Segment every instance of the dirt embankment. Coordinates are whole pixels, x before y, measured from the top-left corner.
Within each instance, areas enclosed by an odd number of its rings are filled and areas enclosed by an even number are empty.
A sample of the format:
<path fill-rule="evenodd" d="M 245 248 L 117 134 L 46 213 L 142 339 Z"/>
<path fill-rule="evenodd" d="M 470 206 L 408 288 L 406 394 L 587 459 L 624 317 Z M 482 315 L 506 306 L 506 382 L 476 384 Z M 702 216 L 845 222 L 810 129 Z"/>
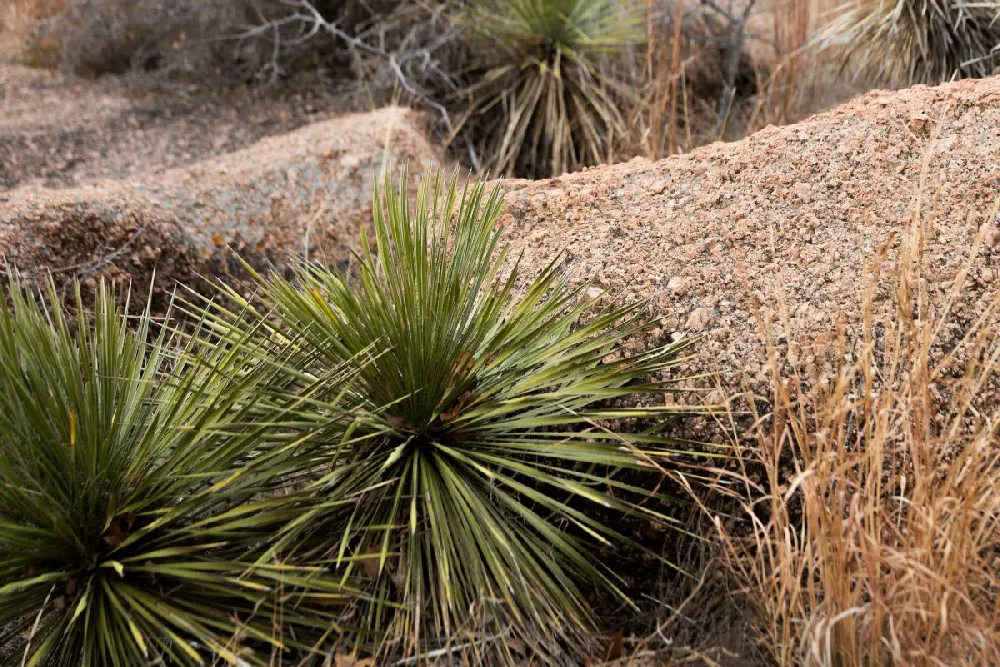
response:
<path fill-rule="evenodd" d="M 241 258 L 257 266 L 283 265 L 291 255 L 306 255 L 332 264 L 345 259 L 357 240 L 361 226 L 370 222 L 373 181 L 386 165 L 410 164 L 416 169 L 441 164 L 441 154 L 424 136 L 420 114 L 400 108 L 386 108 L 369 113 L 353 114 L 315 123 L 283 135 L 262 140 L 246 148 L 180 168 L 145 174 L 131 180 L 102 182 L 90 186 L 66 189 L 24 188 L 0 194 L 0 269 L 11 266 L 36 277 L 52 272 L 60 282 L 73 277 L 92 282 L 104 277 L 121 283 L 132 278 L 137 289 L 146 290 L 156 270 L 156 292 L 167 292 L 177 281 L 189 282 L 197 277 L 239 273 Z"/>
<path fill-rule="evenodd" d="M 888 243 L 890 259 L 918 198 L 924 164 L 928 180 L 923 197 L 928 214 L 927 275 L 935 303 L 942 304 L 958 269 L 967 263 L 979 225 L 989 225 L 983 250 L 971 262 L 971 273 L 950 325 L 940 338 L 941 352 L 956 342 L 971 319 L 979 314 L 1000 278 L 1000 239 L 995 205 L 1000 192 L 1000 78 L 895 92 L 873 92 L 832 111 L 792 126 L 770 127 L 739 142 L 707 146 L 692 153 L 654 163 L 639 160 L 542 181 L 509 181 L 504 222 L 516 247 L 524 251 L 527 268 L 540 267 L 562 252 L 562 264 L 573 282 L 608 291 L 616 301 L 651 298 L 651 310 L 663 319 L 661 336 L 698 335 L 699 366 L 721 371 L 724 384 L 763 380 L 763 349 L 755 312 L 778 321 L 786 313 L 799 346 L 794 355 L 818 376 L 833 369 L 830 346 L 840 328 L 856 336 L 862 292 L 877 251 Z"/>

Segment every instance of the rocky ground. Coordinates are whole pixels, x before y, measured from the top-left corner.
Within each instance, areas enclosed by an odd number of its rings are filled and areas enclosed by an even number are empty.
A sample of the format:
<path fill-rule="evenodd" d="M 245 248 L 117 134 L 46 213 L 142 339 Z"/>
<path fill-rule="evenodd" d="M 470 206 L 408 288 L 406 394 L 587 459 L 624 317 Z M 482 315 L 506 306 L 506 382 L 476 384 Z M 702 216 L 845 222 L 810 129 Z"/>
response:
<path fill-rule="evenodd" d="M 763 386 L 764 357 L 757 314 L 774 322 L 777 338 L 796 341 L 792 356 L 818 377 L 835 368 L 829 352 L 840 330 L 857 337 L 863 289 L 870 281 L 880 248 L 888 247 L 890 264 L 916 204 L 923 201 L 927 229 L 926 276 L 935 305 L 943 306 L 959 268 L 970 268 L 967 284 L 939 341 L 941 353 L 957 343 L 969 321 L 983 311 L 1000 280 L 1000 216 L 1000 78 L 895 92 L 875 92 L 794 126 L 768 128 L 736 143 L 719 143 L 655 163 L 639 160 L 538 182 L 509 181 L 505 223 L 528 268 L 543 266 L 561 253 L 563 266 L 573 281 L 606 291 L 616 300 L 649 299 L 651 311 L 662 319 L 661 336 L 698 335 L 699 368 L 722 371 L 723 384 Z M 969 257 L 979 228 L 985 225 L 984 244 L 976 257 Z M 879 303 L 885 306 L 888 286 L 883 280 Z"/>
<path fill-rule="evenodd" d="M 1000 78 L 891 92 L 875 92 L 797 125 L 763 130 L 740 142 L 717 144 L 659 162 L 637 160 L 543 181 L 507 181 L 505 225 L 530 270 L 560 254 L 570 280 L 611 294 L 615 300 L 649 299 L 652 312 L 662 318 L 661 339 L 698 334 L 699 369 L 721 371 L 724 385 L 761 382 L 763 365 L 757 317 L 785 321 L 799 347 L 792 354 L 819 376 L 830 366 L 829 349 L 839 330 L 857 333 L 861 291 L 881 247 L 894 248 L 922 191 L 929 222 L 927 279 L 939 304 L 959 269 L 971 260 L 968 288 L 957 304 L 952 328 L 942 336 L 942 350 L 953 344 L 999 283 L 997 199 L 1000 185 Z M 439 166 L 445 159 L 424 132 L 419 114 L 395 108 L 320 120 L 287 103 L 247 100 L 242 104 L 133 96 L 120 83 L 75 81 L 55 75 L 4 66 L 0 71 L 0 193 L 0 242 L 7 266 L 68 277 L 148 280 L 155 268 L 159 289 L 231 269 L 236 256 L 281 265 L 292 253 L 342 261 L 367 216 L 373 177 L 387 163 Z M 975 258 L 968 256 L 979 227 L 985 225 L 985 245 Z"/>
<path fill-rule="evenodd" d="M 357 240 L 360 226 L 369 221 L 373 181 L 386 167 L 440 165 L 441 154 L 424 135 L 421 115 L 396 107 L 320 120 L 252 143 L 254 138 L 298 121 L 285 106 L 266 100 L 247 100 L 243 107 L 228 99 L 223 113 L 204 106 L 175 118 L 164 113 L 143 127 L 144 106 L 123 92 L 110 93 L 114 83 L 73 82 L 62 76 L 0 66 L 0 75 L 19 83 L 7 86 L 0 102 L 0 146 L 8 146 L 0 173 L 14 188 L 0 191 L 0 243 L 3 264 L 37 278 L 51 272 L 60 283 L 75 277 L 92 285 L 101 278 L 124 282 L 131 278 L 143 292 L 155 273 L 160 301 L 176 282 L 239 272 L 241 259 L 260 266 L 281 265 L 294 254 L 336 263 L 344 260 Z M 35 89 L 47 112 L 29 113 Z M 80 158 L 71 162 L 55 162 L 53 157 L 71 152 Z"/>
<path fill-rule="evenodd" d="M 282 134 L 309 123 L 327 119 L 331 114 L 327 100 L 304 99 L 302 95 L 264 96 L 242 89 L 214 95 L 192 86 L 151 87 L 150 83 L 128 78 L 107 77 L 90 81 L 53 71 L 35 69 L 0 63 L 0 190 L 28 186 L 56 188 L 90 184 L 107 179 L 124 179 L 188 165 L 203 159 L 244 148 L 266 136 Z"/>

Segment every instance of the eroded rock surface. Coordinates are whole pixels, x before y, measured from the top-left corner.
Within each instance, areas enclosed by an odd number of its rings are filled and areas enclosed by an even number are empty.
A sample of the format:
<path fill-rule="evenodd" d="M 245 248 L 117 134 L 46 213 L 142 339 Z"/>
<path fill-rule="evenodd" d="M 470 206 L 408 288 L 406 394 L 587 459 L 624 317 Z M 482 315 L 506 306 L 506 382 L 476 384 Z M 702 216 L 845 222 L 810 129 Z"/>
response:
<path fill-rule="evenodd" d="M 395 168 L 407 163 L 415 171 L 441 164 L 441 153 L 426 139 L 418 113 L 399 108 L 386 108 L 368 113 L 348 115 L 304 127 L 287 134 L 266 138 L 249 147 L 187 166 L 123 181 L 105 181 L 91 186 L 67 189 L 21 188 L 0 195 L 0 269 L 14 267 L 36 277 L 50 272 L 60 280 L 66 278 L 126 280 L 134 278 L 138 287 L 147 288 L 153 269 L 160 292 L 176 282 L 239 272 L 241 259 L 257 266 L 284 266 L 291 257 L 302 255 L 332 264 L 344 260 L 356 244 L 361 226 L 370 223 L 373 183 L 385 167 Z"/>
<path fill-rule="evenodd" d="M 526 266 L 538 268 L 563 252 L 563 265 L 572 282 L 606 290 L 618 301 L 651 298 L 651 312 L 663 318 L 661 336 L 698 335 L 699 368 L 721 371 L 724 384 L 763 380 L 762 334 L 754 313 L 779 321 L 785 312 L 800 348 L 792 353 L 819 375 L 834 368 L 827 352 L 840 327 L 857 335 L 864 286 L 880 247 L 888 246 L 890 263 L 922 190 L 927 222 L 927 275 L 935 304 L 943 304 L 958 269 L 969 263 L 970 276 L 951 323 L 939 339 L 941 352 L 957 341 L 968 323 L 982 311 L 1000 277 L 1000 242 L 996 204 L 1000 195 L 1000 78 L 891 92 L 875 91 L 836 109 L 791 126 L 770 127 L 739 142 L 713 145 L 656 163 L 638 160 L 538 182 L 508 181 L 505 224 L 517 249 L 524 251 Z M 980 225 L 987 225 L 982 252 L 970 260 L 970 251 Z M 883 289 L 879 307 L 884 307 L 888 293 Z"/>

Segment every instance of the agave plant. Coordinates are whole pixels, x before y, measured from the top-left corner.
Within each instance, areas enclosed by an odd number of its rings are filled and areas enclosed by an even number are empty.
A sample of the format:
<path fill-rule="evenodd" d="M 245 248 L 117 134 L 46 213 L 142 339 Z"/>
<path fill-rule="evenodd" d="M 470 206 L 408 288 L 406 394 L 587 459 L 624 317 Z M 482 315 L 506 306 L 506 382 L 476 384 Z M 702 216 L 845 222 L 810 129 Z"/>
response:
<path fill-rule="evenodd" d="M 625 435 L 607 428 L 615 420 L 676 418 L 679 409 L 661 404 L 670 383 L 660 375 L 682 362 L 678 343 L 633 356 L 622 353 L 618 343 L 645 328 L 637 305 L 604 312 L 561 281 L 554 263 L 530 280 L 521 278 L 496 225 L 502 204 L 499 187 L 488 195 L 482 182 L 460 189 L 438 178 L 423 184 L 414 207 L 407 199 L 405 179 L 395 191 L 389 182 L 375 194 L 374 247 L 363 236 L 356 277 L 349 279 L 318 264 L 301 265 L 291 281 L 279 276 L 263 278 L 256 307 L 262 318 L 248 323 L 224 314 L 217 317 L 220 330 L 264 332 L 276 349 L 297 348 L 297 358 L 272 362 L 294 379 L 302 402 L 295 418 L 319 471 L 308 491 L 314 505 L 285 531 L 284 542 L 300 559 L 333 563 L 371 581 L 370 600 L 353 608 L 355 624 L 384 630 L 382 649 L 414 653 L 477 622 L 500 634 L 512 632 L 541 651 L 558 652 L 587 645 L 592 619 L 581 585 L 616 588 L 615 577 L 598 563 L 595 553 L 626 539 L 598 518 L 636 512 L 657 520 L 664 518 L 631 502 L 650 495 L 615 474 L 626 469 L 652 475 L 652 482 L 671 469 L 675 443 L 654 429 Z M 345 363 L 353 366 L 356 380 L 345 388 L 327 376 Z M 492 657 L 506 661 L 507 644 L 500 640 Z M 626 407 L 616 402 L 629 397 L 651 407 Z"/>
<path fill-rule="evenodd" d="M 471 0 L 463 18 L 480 59 L 475 80 L 460 92 L 464 108 L 455 126 L 455 135 L 471 136 L 488 172 L 527 177 L 551 176 L 608 160 L 610 142 L 627 132 L 613 93 L 615 81 L 598 67 L 598 59 L 643 40 L 642 18 L 631 0 Z"/>
<path fill-rule="evenodd" d="M 954 78 L 981 78 L 1000 72 L 1000 0 L 971 1 L 965 0 L 864 0 L 843 5 L 839 15 L 826 26 L 816 38 L 819 47 L 840 49 L 844 66 L 854 66 L 859 74 L 873 81 L 897 85 L 908 85 L 918 83 L 936 84 Z"/>
<path fill-rule="evenodd" d="M 16 649 L 10 663 L 61 667 L 158 664 L 199 665 L 212 655 L 228 664 L 263 664 L 297 640 L 284 635 L 276 621 L 326 632 L 326 603 L 340 600 L 340 592 L 309 583 L 307 597 L 288 604 L 285 596 L 316 573 L 308 569 L 255 560 L 269 537 L 295 514 L 277 495 L 262 495 L 295 466 L 293 457 L 258 447 L 265 424 L 245 423 L 257 372 L 243 368 L 241 349 L 188 345 L 184 357 L 172 353 L 166 326 L 153 338 L 148 311 L 134 323 L 115 310 L 116 295 L 101 287 L 93 317 L 70 324 L 50 283 L 46 301 L 14 281 L 0 301 L 0 649 Z M 311 599 L 318 604 L 307 611 L 300 606 Z"/>

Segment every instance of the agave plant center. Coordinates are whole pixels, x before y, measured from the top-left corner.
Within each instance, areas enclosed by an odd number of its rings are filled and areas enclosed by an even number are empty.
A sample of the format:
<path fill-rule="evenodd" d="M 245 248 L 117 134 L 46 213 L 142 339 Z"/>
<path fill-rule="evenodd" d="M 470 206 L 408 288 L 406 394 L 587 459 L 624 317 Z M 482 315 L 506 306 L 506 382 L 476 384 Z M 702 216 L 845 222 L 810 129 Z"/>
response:
<path fill-rule="evenodd" d="M 389 422 L 399 427 L 398 435 L 393 438 L 394 447 L 408 441 L 409 447 L 421 449 L 432 447 L 435 443 L 446 442 L 454 438 L 460 426 L 460 418 L 464 410 L 476 395 L 474 389 L 467 389 L 456 395 L 454 390 L 445 391 L 439 402 L 420 403 L 410 406 L 414 410 L 408 414 L 404 408 L 403 413 L 389 418 Z M 474 386 L 474 382 L 469 382 L 467 378 L 463 384 Z"/>
<path fill-rule="evenodd" d="M 126 516 L 119 516 L 112 520 L 107 528 L 101 536 L 93 553 L 92 561 L 83 569 L 88 570 L 98 570 L 112 566 L 123 555 L 115 552 L 136 529 L 136 518 L 133 513 Z"/>
<path fill-rule="evenodd" d="M 453 436 L 456 430 L 455 417 L 461 406 L 456 402 L 455 406 L 449 408 L 448 412 L 436 416 L 430 415 L 421 415 L 411 422 L 407 420 L 403 422 L 402 435 L 396 439 L 403 439 L 410 440 L 414 447 L 420 447 L 447 440 Z"/>

